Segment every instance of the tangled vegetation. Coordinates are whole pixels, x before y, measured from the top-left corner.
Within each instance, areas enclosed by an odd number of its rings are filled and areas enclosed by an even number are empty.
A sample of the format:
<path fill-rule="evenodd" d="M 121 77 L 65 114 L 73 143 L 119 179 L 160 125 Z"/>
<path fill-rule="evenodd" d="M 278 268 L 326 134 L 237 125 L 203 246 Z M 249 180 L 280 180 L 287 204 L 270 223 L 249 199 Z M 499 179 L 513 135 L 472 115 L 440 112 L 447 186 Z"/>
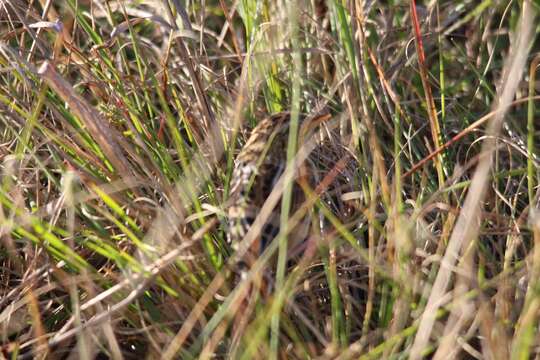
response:
<path fill-rule="evenodd" d="M 538 2 L 486 0 L 480 1 L 242 0 L 236 1 L 0 0 L 0 334 L 3 358 L 98 358 L 379 359 L 431 358 L 526 359 L 540 357 L 540 299 L 539 130 L 535 74 L 540 60 L 536 39 Z M 289 124 L 276 179 L 265 179 L 273 188 L 256 196 L 260 206 L 239 246 L 229 244 L 231 196 L 241 153 L 257 124 L 276 113 L 288 113 Z M 267 219 L 276 220 L 279 228 L 256 260 L 239 274 L 242 251 L 258 238 Z"/>

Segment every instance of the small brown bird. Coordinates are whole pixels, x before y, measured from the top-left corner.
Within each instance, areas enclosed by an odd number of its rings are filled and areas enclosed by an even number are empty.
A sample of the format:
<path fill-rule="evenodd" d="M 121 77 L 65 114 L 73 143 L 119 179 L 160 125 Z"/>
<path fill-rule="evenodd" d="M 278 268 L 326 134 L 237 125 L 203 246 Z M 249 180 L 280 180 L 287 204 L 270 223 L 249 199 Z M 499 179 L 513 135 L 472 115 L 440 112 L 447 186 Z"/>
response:
<path fill-rule="evenodd" d="M 238 246 L 252 225 L 262 206 L 272 191 L 274 186 L 283 172 L 286 164 L 286 153 L 288 137 L 289 119 L 289 113 L 283 112 L 269 117 L 260 122 L 253 130 L 248 140 L 237 157 L 232 176 L 231 197 L 232 203 L 228 210 L 229 229 L 228 234 L 228 242 L 232 245 L 233 249 L 238 250 Z M 264 225 L 261 233 L 253 243 L 246 255 L 246 264 L 249 268 L 279 231 L 278 216 L 272 216 Z"/>
<path fill-rule="evenodd" d="M 228 227 L 227 240 L 235 251 L 239 251 L 239 246 L 250 229 L 264 204 L 285 169 L 290 117 L 289 113 L 283 112 L 271 116 L 263 120 L 253 129 L 249 138 L 236 159 L 232 177 L 231 192 L 230 196 L 231 204 L 228 210 Z M 252 314 L 259 299 L 266 297 L 271 288 L 271 271 L 267 270 L 256 273 L 249 284 L 244 284 L 243 291 L 236 305 L 236 313 L 234 317 L 232 339 L 234 349 L 239 345 Z M 279 204 L 266 221 L 245 254 L 236 265 L 236 278 L 233 286 L 239 285 L 268 245 L 276 236 L 279 232 Z"/>
<path fill-rule="evenodd" d="M 229 225 L 227 236 L 227 240 L 234 250 L 238 250 L 239 245 L 245 237 L 285 169 L 287 162 L 287 150 L 289 138 L 290 112 L 281 112 L 268 117 L 261 121 L 252 131 L 248 140 L 236 158 L 232 178 L 230 197 L 230 205 L 227 212 Z M 260 232 L 249 248 L 241 265 L 247 268 L 251 268 L 256 260 L 279 232 L 280 227 L 279 203 L 263 225 Z M 303 119 L 299 132 L 300 140 L 311 130 L 330 118 L 329 112 L 325 111 Z M 306 234 L 306 223 L 298 225 L 289 232 L 289 243 L 295 245 L 301 243 Z M 291 214 L 305 200 L 303 192 L 298 185 L 294 184 L 292 196 Z M 302 146 L 301 140 L 298 146 Z"/>
<path fill-rule="evenodd" d="M 240 245 L 249 231 L 263 206 L 269 197 L 285 169 L 287 164 L 287 150 L 289 138 L 290 112 L 282 112 L 265 118 L 253 129 L 248 140 L 236 158 L 232 176 L 229 208 L 227 212 L 228 222 L 227 240 L 235 251 L 239 250 Z M 268 265 L 266 270 L 254 274 L 250 284 L 244 288 L 244 293 L 237 304 L 237 310 L 233 328 L 233 342 L 237 343 L 246 327 L 259 297 L 265 298 L 272 287 L 272 273 Z M 269 244 L 280 232 L 280 207 L 278 203 L 241 259 L 236 267 L 237 275 L 235 286 L 239 284 L 253 266 Z M 287 233 L 289 248 L 293 248 L 304 243 L 307 237 L 310 221 L 308 216 L 295 224 Z M 299 132 L 300 139 L 321 122 L 330 119 L 329 113 L 325 112 L 303 119 Z M 291 202 L 291 214 L 295 213 L 305 199 L 302 189 L 294 180 Z M 301 166 L 302 178 L 310 177 L 305 173 L 305 168 Z M 298 146 L 302 146 L 301 139 Z"/>

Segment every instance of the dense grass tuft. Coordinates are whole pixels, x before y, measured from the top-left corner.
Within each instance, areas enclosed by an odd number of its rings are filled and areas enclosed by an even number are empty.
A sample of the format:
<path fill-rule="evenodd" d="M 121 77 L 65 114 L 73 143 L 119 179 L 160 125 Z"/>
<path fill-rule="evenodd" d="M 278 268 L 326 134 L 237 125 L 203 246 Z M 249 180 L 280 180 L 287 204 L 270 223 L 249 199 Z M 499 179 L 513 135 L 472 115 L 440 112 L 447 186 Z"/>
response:
<path fill-rule="evenodd" d="M 0 335 L 3 358 L 100 358 L 377 359 L 432 358 L 527 359 L 540 357 L 538 327 L 540 308 L 539 131 L 536 72 L 540 59 L 537 38 L 537 1 L 445 1 L 431 2 L 307 0 L 299 1 L 48 1 L 0 0 Z M 289 135 L 283 147 L 282 181 L 266 179 L 273 191 L 260 197 L 258 218 L 239 248 L 258 237 L 266 219 L 277 219 L 280 231 L 247 273 L 238 274 L 242 255 L 227 242 L 235 160 L 257 124 L 271 114 L 290 111 Z"/>

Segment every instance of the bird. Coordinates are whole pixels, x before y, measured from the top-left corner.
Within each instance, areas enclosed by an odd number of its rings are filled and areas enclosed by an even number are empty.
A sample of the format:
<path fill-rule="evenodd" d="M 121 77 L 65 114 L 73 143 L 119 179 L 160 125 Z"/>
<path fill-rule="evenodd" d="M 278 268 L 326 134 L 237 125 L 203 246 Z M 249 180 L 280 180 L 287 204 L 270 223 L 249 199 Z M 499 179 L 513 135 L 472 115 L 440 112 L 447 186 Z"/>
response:
<path fill-rule="evenodd" d="M 290 116 L 289 112 L 282 112 L 267 117 L 258 123 L 239 153 L 236 157 L 231 179 L 230 204 L 227 213 L 228 222 L 227 241 L 235 252 L 240 250 L 240 244 L 253 224 L 261 208 L 268 197 L 285 168 L 288 131 Z M 279 216 L 273 211 L 271 215 L 239 261 L 235 265 L 233 286 L 239 286 L 247 277 L 247 273 L 253 266 L 266 247 L 279 232 Z M 236 348 L 247 325 L 260 295 L 268 291 L 262 272 L 255 275 L 251 283 L 243 287 L 244 293 L 238 300 L 236 311 L 233 322 L 232 337 L 233 348 Z"/>
<path fill-rule="evenodd" d="M 253 267 L 269 245 L 280 232 L 280 202 L 277 202 L 248 247 L 244 248 L 243 241 L 279 180 L 287 166 L 287 153 L 291 116 L 290 112 L 281 112 L 266 117 L 253 128 L 248 139 L 235 159 L 231 180 L 228 204 L 226 215 L 228 224 L 226 232 L 228 242 L 233 251 L 242 253 L 233 266 L 234 279 L 233 285 L 239 295 L 236 302 L 231 338 L 234 349 L 239 345 L 247 326 L 258 303 L 264 303 L 273 290 L 272 262 L 263 265 L 260 271 L 253 273 L 248 282 L 244 281 L 248 278 L 248 272 Z M 306 245 L 310 226 L 310 217 L 305 215 L 302 220 L 296 222 L 286 233 L 289 250 Z M 300 184 L 304 181 L 309 181 L 309 173 L 304 166 L 300 165 L 292 186 L 290 213 L 293 214 L 299 209 L 306 199 Z M 330 118 L 329 112 L 325 109 L 311 116 L 299 118 L 300 124 L 297 143 L 301 146 L 305 136 L 322 122 Z"/>
<path fill-rule="evenodd" d="M 230 205 L 227 212 L 228 223 L 227 240 L 234 251 L 238 251 L 245 236 L 252 226 L 259 212 L 285 170 L 287 159 L 287 151 L 290 117 L 290 112 L 282 112 L 267 117 L 258 123 L 251 133 L 247 141 L 236 158 L 231 178 Z M 270 294 L 272 286 L 272 272 L 267 264 L 261 271 L 254 274 L 249 283 L 244 282 L 249 272 L 271 241 L 276 237 L 280 230 L 279 204 L 277 204 L 244 254 L 235 265 L 233 271 L 235 275 L 233 286 L 241 291 L 233 321 L 232 338 L 233 348 L 237 347 L 250 320 L 257 303 L 266 298 Z M 298 186 L 294 186 L 297 191 L 293 191 L 293 202 L 299 202 L 299 196 Z"/>
<path fill-rule="evenodd" d="M 279 178 L 283 172 L 286 164 L 286 153 L 290 115 L 288 112 L 282 112 L 268 117 L 261 121 L 252 131 L 250 136 L 235 160 L 230 193 L 231 205 L 228 209 L 228 218 L 229 224 L 227 239 L 233 250 L 237 251 L 240 243 L 251 227 L 260 209 L 272 191 Z M 273 213 L 263 227 L 261 232 L 247 251 L 243 265 L 250 267 L 253 263 L 279 231 L 278 217 Z"/>
<path fill-rule="evenodd" d="M 234 251 L 238 251 L 243 239 L 250 229 L 263 206 L 286 168 L 287 162 L 287 152 L 291 116 L 290 112 L 281 112 L 269 116 L 260 121 L 252 131 L 248 139 L 235 159 L 235 163 L 232 173 L 227 215 L 228 222 L 227 241 Z M 280 207 L 278 203 L 247 250 L 239 264 L 242 272 L 252 267 L 254 263 L 280 231 Z M 299 145 L 302 145 L 302 140 L 308 132 L 331 117 L 327 109 L 323 109 L 308 117 L 300 116 L 299 139 Z M 293 228 L 288 230 L 289 244 L 298 245 L 303 241 L 306 235 L 308 225 L 304 222 L 300 222 Z M 295 180 L 293 184 L 291 213 L 293 213 L 305 199 L 302 189 Z M 304 170 L 303 178 L 306 179 L 306 167 L 300 166 L 300 170 Z"/>

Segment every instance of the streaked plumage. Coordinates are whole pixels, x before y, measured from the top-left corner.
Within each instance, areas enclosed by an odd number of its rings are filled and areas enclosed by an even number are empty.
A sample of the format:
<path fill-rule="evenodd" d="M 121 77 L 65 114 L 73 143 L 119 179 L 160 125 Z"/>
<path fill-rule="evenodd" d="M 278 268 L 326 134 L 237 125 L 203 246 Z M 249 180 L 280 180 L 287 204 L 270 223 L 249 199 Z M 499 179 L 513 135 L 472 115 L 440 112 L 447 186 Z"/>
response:
<path fill-rule="evenodd" d="M 253 130 L 249 138 L 236 159 L 232 177 L 231 196 L 232 202 L 228 210 L 228 241 L 235 250 L 246 234 L 283 171 L 286 163 L 286 152 L 288 137 L 289 113 L 285 112 L 273 115 L 261 121 Z M 279 216 L 274 213 L 263 227 L 261 233 L 253 243 L 246 257 L 250 266 L 279 231 Z"/>
<path fill-rule="evenodd" d="M 261 121 L 252 131 L 248 140 L 236 158 L 232 176 L 231 190 L 227 212 L 228 221 L 227 238 L 233 250 L 237 250 L 247 234 L 286 168 L 290 115 L 285 112 L 273 115 Z M 253 273 L 249 283 L 244 282 L 245 276 L 262 254 L 265 249 L 280 231 L 280 214 L 281 206 L 278 202 L 252 243 L 235 267 L 236 276 L 233 285 L 239 290 L 232 331 L 232 348 L 236 348 L 245 334 L 245 330 L 260 299 L 264 301 L 272 290 L 272 265 L 267 264 L 264 270 Z M 304 243 L 307 237 L 311 219 L 307 215 L 303 220 L 295 222 L 287 235 L 288 246 L 291 250 Z M 302 188 L 294 181 L 291 202 L 291 216 L 305 200 Z M 318 114 L 304 120 L 299 133 L 305 135 L 309 125 L 316 125 L 329 118 L 329 114 Z M 300 171 L 302 182 L 309 178 L 309 171 L 305 169 Z M 298 146 L 302 146 L 301 139 Z"/>

